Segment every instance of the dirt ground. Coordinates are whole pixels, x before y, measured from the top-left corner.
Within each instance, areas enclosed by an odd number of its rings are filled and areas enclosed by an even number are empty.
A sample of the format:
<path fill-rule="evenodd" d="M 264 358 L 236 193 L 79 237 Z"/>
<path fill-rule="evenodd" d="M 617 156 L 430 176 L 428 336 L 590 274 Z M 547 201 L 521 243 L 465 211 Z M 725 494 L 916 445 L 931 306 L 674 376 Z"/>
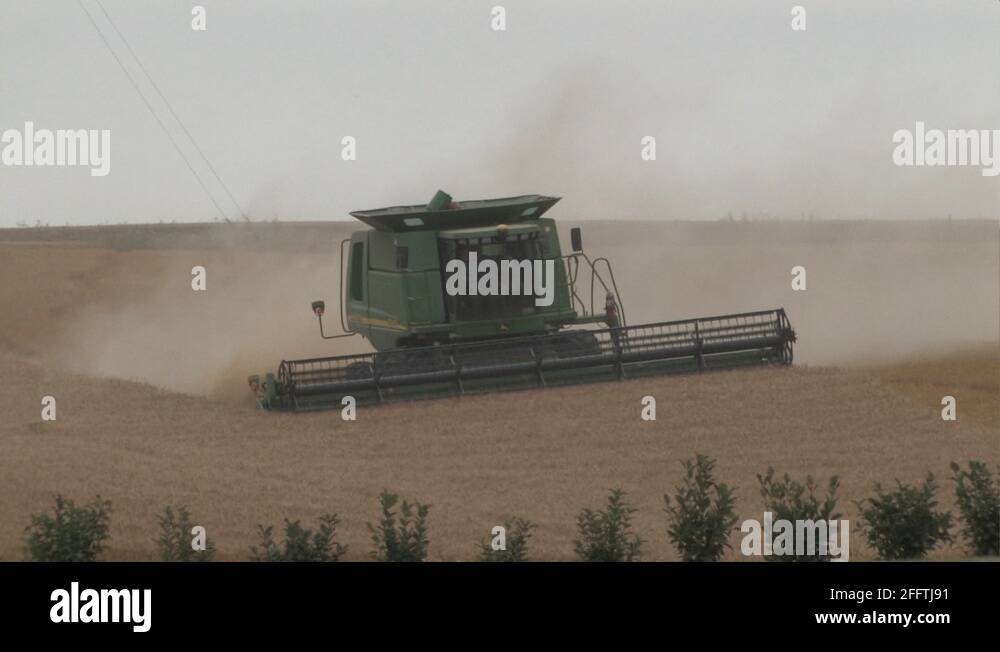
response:
<path fill-rule="evenodd" d="M 851 559 L 872 558 L 856 528 L 856 501 L 868 495 L 874 482 L 917 481 L 931 470 L 941 481 L 940 505 L 955 510 L 948 462 L 975 459 L 1000 464 L 1000 262 L 996 225 L 951 238 L 913 237 L 918 228 L 902 222 L 881 235 L 812 228 L 761 224 L 753 237 L 721 238 L 717 227 L 649 225 L 584 226 L 587 249 L 612 258 L 632 323 L 785 306 L 800 337 L 793 368 L 738 371 L 396 405 L 361 411 L 353 424 L 332 413 L 277 415 L 254 410 L 245 377 L 275 367 L 280 358 L 366 350 L 364 342 L 321 342 L 308 302 L 319 297 L 336 304 L 338 231 L 278 242 L 265 238 L 192 238 L 180 243 L 108 230 L 73 239 L 54 230 L 32 237 L 0 237 L 0 368 L 6 381 L 0 406 L 0 560 L 23 558 L 22 535 L 32 513 L 48 509 L 56 492 L 83 502 L 98 493 L 114 503 L 108 560 L 154 558 L 157 513 L 166 505 L 187 505 L 226 559 L 246 559 L 258 523 L 276 524 L 286 517 L 312 523 L 322 513 L 337 512 L 349 559 L 366 559 L 370 548 L 365 522 L 376 520 L 376 497 L 384 487 L 430 505 L 431 559 L 470 560 L 492 526 L 515 514 L 539 524 L 529 550 L 535 559 L 572 559 L 576 512 L 601 504 L 611 486 L 627 491 L 647 559 L 676 559 L 665 535 L 663 496 L 681 480 L 681 461 L 701 451 L 718 459 L 717 475 L 736 489 L 740 518 L 762 518 L 756 476 L 771 465 L 798 478 L 841 476 L 840 508 L 852 522 Z M 789 270 L 795 264 L 808 268 L 808 291 L 791 292 Z M 640 420 L 640 399 L 648 394 L 658 398 L 657 422 Z M 191 267 L 207 268 L 208 292 L 190 291 Z M 58 420 L 42 423 L 40 399 L 56 396 Z M 957 398 L 958 421 L 941 421 L 941 397 Z M 935 559 L 964 555 L 957 543 L 934 552 Z"/>

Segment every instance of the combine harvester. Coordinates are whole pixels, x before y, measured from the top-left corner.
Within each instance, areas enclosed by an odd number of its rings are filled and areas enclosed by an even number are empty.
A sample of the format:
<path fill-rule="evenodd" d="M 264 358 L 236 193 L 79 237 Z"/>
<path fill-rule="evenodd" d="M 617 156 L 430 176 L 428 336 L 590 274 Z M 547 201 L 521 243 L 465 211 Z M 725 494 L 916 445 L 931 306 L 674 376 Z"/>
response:
<path fill-rule="evenodd" d="M 351 212 L 353 216 L 374 229 L 355 232 L 341 243 L 340 319 L 344 334 L 327 335 L 323 329 L 324 301 L 312 302 L 324 340 L 361 334 L 376 349 L 371 353 L 282 361 L 276 372 L 248 378 L 261 409 L 305 410 L 341 407 L 343 398 L 352 395 L 359 405 L 413 399 L 543 387 L 767 364 L 791 364 L 795 334 L 783 309 L 629 326 L 610 264 L 606 258 L 591 259 L 583 251 L 580 228 L 571 229 L 572 254 L 563 256 L 554 220 L 542 217 L 560 198 L 536 195 L 455 203 L 440 190 L 429 204 Z M 468 274 L 485 265 L 509 271 L 545 270 L 544 279 L 533 279 L 549 287 L 548 297 L 538 302 L 538 294 L 477 294 L 475 279 L 458 294 L 449 278 L 455 262 L 474 263 Z M 595 293 L 605 301 L 595 313 Z M 528 277 L 520 288 L 537 289 Z M 511 276 L 508 290 L 517 282 Z"/>

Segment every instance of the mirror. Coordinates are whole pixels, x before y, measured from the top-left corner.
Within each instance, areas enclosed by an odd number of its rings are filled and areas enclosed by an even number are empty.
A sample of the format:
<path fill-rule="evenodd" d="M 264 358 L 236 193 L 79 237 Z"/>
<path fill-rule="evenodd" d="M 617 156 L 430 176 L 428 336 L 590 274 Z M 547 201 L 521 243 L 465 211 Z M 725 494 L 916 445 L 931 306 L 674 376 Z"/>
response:
<path fill-rule="evenodd" d="M 571 242 L 572 248 L 574 252 L 582 252 L 582 236 L 580 227 L 575 227 L 571 229 Z"/>

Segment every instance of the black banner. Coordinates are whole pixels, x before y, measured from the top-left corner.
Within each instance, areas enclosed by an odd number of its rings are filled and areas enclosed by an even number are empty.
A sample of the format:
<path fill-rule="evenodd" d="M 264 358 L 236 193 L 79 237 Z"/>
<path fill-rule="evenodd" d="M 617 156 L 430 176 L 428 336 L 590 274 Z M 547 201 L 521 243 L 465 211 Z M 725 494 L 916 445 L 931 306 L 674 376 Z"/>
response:
<path fill-rule="evenodd" d="M 905 632 L 926 635 L 990 631 L 996 614 L 995 589 L 1000 578 L 1000 564 L 988 562 L 838 563 L 813 564 L 756 562 L 703 564 L 661 563 L 621 564 L 546 563 L 506 564 L 441 563 L 415 564 L 340 563 L 332 564 L 230 563 L 196 564 L 132 563 L 74 564 L 3 563 L 6 630 L 45 637 L 188 637 L 205 632 L 250 638 L 264 633 L 329 636 L 333 626 L 339 637 L 352 631 L 380 637 L 379 622 L 398 632 L 409 623 L 436 629 L 458 623 L 487 628 L 533 627 L 561 628 L 569 635 L 585 635 L 595 624 L 621 622 L 624 634 L 669 622 L 670 631 L 711 632 L 715 637 L 765 624 L 786 630 L 889 636 Z"/>

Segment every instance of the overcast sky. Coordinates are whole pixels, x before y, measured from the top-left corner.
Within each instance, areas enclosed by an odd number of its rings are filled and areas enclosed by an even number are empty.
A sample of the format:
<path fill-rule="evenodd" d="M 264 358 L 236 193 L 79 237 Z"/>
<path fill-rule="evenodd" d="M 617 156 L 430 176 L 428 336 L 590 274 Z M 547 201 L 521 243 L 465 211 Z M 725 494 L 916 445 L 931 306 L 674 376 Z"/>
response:
<path fill-rule="evenodd" d="M 426 202 L 440 186 L 460 199 L 535 193 L 562 195 L 558 214 L 578 218 L 647 219 L 719 219 L 731 211 L 782 216 L 911 218 L 1000 216 L 1000 177 L 982 177 L 978 168 L 902 168 L 892 165 L 892 133 L 923 120 L 929 128 L 1000 129 L 1000 3 L 996 0 L 799 0 L 520 1 L 154 0 L 100 0 L 154 80 L 251 219 L 343 219 L 348 210 Z M 47 129 L 111 129 L 111 174 L 93 178 L 85 167 L 0 167 L 0 225 L 219 220 L 216 211 L 75 0 L 3 1 L 0 41 L 0 130 L 23 129 L 25 120 Z M 230 219 L 239 215 L 135 64 L 94 0 L 82 0 Z M 200 3 L 207 9 L 207 31 L 192 31 L 190 9 Z M 507 31 L 490 30 L 492 6 L 507 8 Z M 640 159 L 642 137 L 657 137 L 657 161 Z M 357 161 L 341 161 L 341 138 L 357 138 Z M 791 30 L 793 5 L 806 7 L 806 32 Z"/>

